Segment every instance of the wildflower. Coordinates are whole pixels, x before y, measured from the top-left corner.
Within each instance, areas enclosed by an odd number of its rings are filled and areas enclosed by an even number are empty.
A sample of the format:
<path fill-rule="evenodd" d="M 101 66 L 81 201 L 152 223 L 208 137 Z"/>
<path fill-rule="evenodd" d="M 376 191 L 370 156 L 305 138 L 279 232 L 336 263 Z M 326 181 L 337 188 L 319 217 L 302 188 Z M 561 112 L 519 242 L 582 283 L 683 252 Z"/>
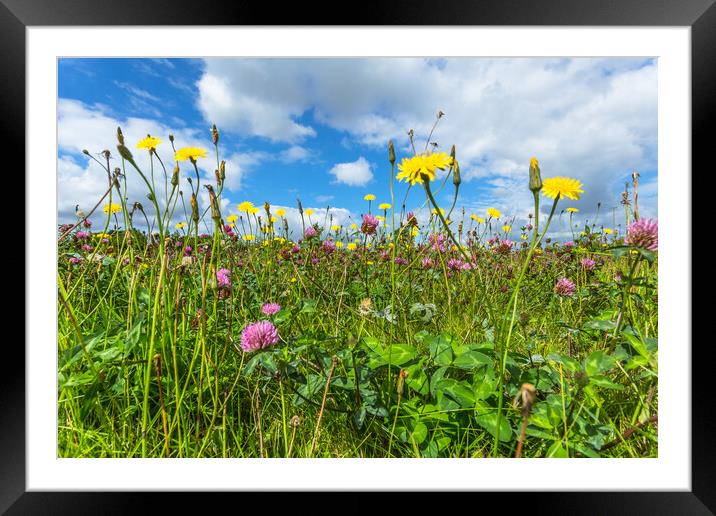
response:
<path fill-rule="evenodd" d="M 253 207 L 248 210 L 249 213 L 255 215 L 257 212 L 258 214 L 259 208 L 257 207 Z"/>
<path fill-rule="evenodd" d="M 627 235 L 624 241 L 626 244 L 656 252 L 658 248 L 658 222 L 651 219 L 640 219 L 631 223 L 627 230 Z"/>
<path fill-rule="evenodd" d="M 508 254 L 513 250 L 514 242 L 508 239 L 503 239 L 505 240 L 500 241 L 498 245 L 496 246 L 495 251 L 500 254 Z"/>
<path fill-rule="evenodd" d="M 269 321 L 260 321 L 248 325 L 244 328 L 241 334 L 241 347 L 244 352 L 250 352 L 259 350 L 278 343 L 279 339 L 279 335 L 275 326 Z"/>
<path fill-rule="evenodd" d="M 277 216 L 282 217 L 286 215 L 286 210 L 282 208 L 278 208 L 280 209 L 277 209 L 275 213 L 276 213 Z"/>
<path fill-rule="evenodd" d="M 80 231 L 78 231 L 75 235 L 75 239 L 78 240 L 87 240 L 89 237 L 90 236 L 88 232 Z"/>
<path fill-rule="evenodd" d="M 437 211 L 434 207 L 432 210 L 432 214 L 437 215 L 438 212 Z M 440 212 L 444 217 L 445 213 L 445 212 L 443 208 L 440 208 Z"/>
<path fill-rule="evenodd" d="M 394 261 L 395 264 L 400 265 L 406 265 L 409 263 L 404 258 L 400 257 L 396 257 Z"/>
<path fill-rule="evenodd" d="M 579 180 L 565 177 L 553 177 L 544 180 L 542 193 L 546 196 L 553 199 L 558 198 L 568 198 L 573 200 L 577 200 L 580 198 L 580 194 L 585 191 L 581 189 L 583 185 Z"/>
<path fill-rule="evenodd" d="M 358 309 L 360 315 L 364 316 L 369 314 L 373 311 L 372 306 L 372 302 L 370 298 L 365 298 L 360 301 Z"/>
<path fill-rule="evenodd" d="M 318 234 L 317 230 L 312 226 L 310 226 L 305 229 L 304 234 L 305 238 L 312 238 L 317 236 Z"/>
<path fill-rule="evenodd" d="M 256 235 L 251 235 L 247 234 L 242 237 L 244 241 L 250 242 L 248 241 L 254 241 L 256 237 L 254 236 Z"/>
<path fill-rule="evenodd" d="M 581 266 L 585 269 L 587 270 L 591 270 L 595 268 L 596 263 L 594 260 L 587 258 L 583 258 L 580 262 Z"/>
<path fill-rule="evenodd" d="M 345 244 L 341 241 L 337 241 L 336 243 L 335 241 L 335 246 L 338 248 L 342 248 L 344 245 Z"/>
<path fill-rule="evenodd" d="M 85 219 L 83 222 L 83 227 L 86 228 L 91 228 L 92 224 L 92 221 L 88 219 Z"/>
<path fill-rule="evenodd" d="M 355 243 L 351 242 L 352 243 L 348 243 L 346 246 L 347 249 L 352 251 L 357 249 L 357 245 Z"/>
<path fill-rule="evenodd" d="M 350 229 L 356 230 L 358 226 L 357 225 L 356 223 L 351 223 L 350 227 L 352 228 Z"/>
<path fill-rule="evenodd" d="M 502 228 L 505 233 L 510 232 L 512 228 L 510 225 L 504 225 Z"/>
<path fill-rule="evenodd" d="M 82 260 L 81 258 L 72 256 L 72 257 L 69 258 L 69 262 L 74 265 L 75 265 L 79 264 Z"/>
<path fill-rule="evenodd" d="M 572 249 L 575 245 L 576 244 L 572 241 L 568 241 L 563 244 L 565 248 L 570 249 Z"/>
<path fill-rule="evenodd" d="M 231 289 L 231 278 L 230 280 L 231 273 L 228 269 L 222 268 L 216 272 L 217 288 L 222 289 Z"/>
<path fill-rule="evenodd" d="M 529 186 L 530 190 L 536 194 L 541 189 L 543 185 L 540 172 L 538 161 L 536 157 L 532 157 L 530 160 L 529 175 Z"/>
<path fill-rule="evenodd" d="M 497 209 L 493 208 L 489 208 L 487 211 L 487 215 L 492 218 L 499 219 L 501 216 L 501 214 Z"/>
<path fill-rule="evenodd" d="M 566 278 L 560 278 L 555 285 L 554 290 L 556 294 L 563 296 L 571 296 L 575 294 L 576 288 L 573 282 Z"/>
<path fill-rule="evenodd" d="M 81 248 L 83 250 L 86 252 L 91 252 L 93 249 L 93 247 L 88 244 L 83 244 Z"/>
<path fill-rule="evenodd" d="M 261 308 L 261 312 L 265 315 L 269 316 L 273 315 L 277 313 L 281 310 L 281 306 L 279 304 L 273 303 L 265 303 Z"/>
<path fill-rule="evenodd" d="M 614 230 L 609 228 L 604 228 L 603 231 L 604 234 L 609 235 L 613 234 L 614 232 Z"/>
<path fill-rule="evenodd" d="M 462 268 L 463 262 L 460 260 L 455 258 L 451 258 L 447 263 L 447 268 L 453 270 L 461 270 Z"/>
<path fill-rule="evenodd" d="M 115 203 L 110 203 L 112 204 L 106 204 L 103 208 L 104 213 L 108 213 L 115 214 L 121 212 L 121 207 L 119 204 Z"/>
<path fill-rule="evenodd" d="M 430 258 L 423 258 L 421 264 L 422 268 L 425 269 L 432 268 L 434 265 L 434 261 Z"/>
<path fill-rule="evenodd" d="M 337 225 L 332 225 L 331 228 L 331 230 L 336 232 L 340 230 L 341 228 L 341 226 Z"/>
<path fill-rule="evenodd" d="M 231 224 L 235 223 L 238 219 L 238 215 L 234 214 L 232 214 L 227 217 L 227 221 Z"/>
<path fill-rule="evenodd" d="M 387 210 L 391 208 L 392 206 L 391 204 L 387 203 L 382 203 L 377 207 L 382 210 Z"/>
<path fill-rule="evenodd" d="M 395 178 L 399 180 L 404 179 L 412 185 L 418 183 L 422 184 L 424 180 L 433 181 L 435 178 L 435 172 L 438 168 L 443 170 L 453 164 L 453 158 L 444 153 L 436 153 L 432 154 L 425 154 L 417 155 L 411 158 L 404 158 L 398 166 L 400 172 Z"/>
<path fill-rule="evenodd" d="M 191 147 L 186 147 L 178 150 L 175 154 L 175 161 L 183 161 L 190 160 L 193 162 L 195 162 L 197 158 L 203 158 L 207 157 L 207 151 L 203 149 L 199 148 Z"/>
<path fill-rule="evenodd" d="M 145 149 L 151 152 L 155 150 L 158 145 L 162 143 L 162 140 L 158 137 L 153 137 L 147 134 L 147 137 L 139 141 L 136 147 L 140 149 Z"/>
<path fill-rule="evenodd" d="M 253 203 L 248 201 L 244 201 L 237 206 L 238 210 L 242 212 L 249 213 L 254 207 Z"/>
<path fill-rule="evenodd" d="M 375 234 L 377 228 L 379 224 L 379 222 L 377 218 L 373 216 L 367 214 L 362 216 L 363 222 L 361 226 L 361 232 L 367 235 Z"/>
<path fill-rule="evenodd" d="M 376 199 L 376 196 L 372 194 L 367 194 L 364 196 L 364 200 L 368 201 L 372 201 Z"/>
<path fill-rule="evenodd" d="M 310 208 L 307 208 L 304 213 L 308 216 L 314 214 L 314 210 Z"/>
<path fill-rule="evenodd" d="M 187 226 L 185 222 L 179 222 L 181 223 L 177 223 L 175 226 L 176 229 L 182 229 Z"/>
<path fill-rule="evenodd" d="M 322 244 L 322 250 L 328 254 L 329 254 L 333 253 L 336 249 L 336 247 L 335 243 L 331 240 L 324 240 Z"/>
<path fill-rule="evenodd" d="M 565 210 L 569 213 L 578 213 L 579 211 L 579 209 L 578 208 L 570 207 Z"/>
<path fill-rule="evenodd" d="M 447 235 L 436 233 L 429 235 L 428 240 L 432 247 L 434 251 L 445 252 L 445 243 L 447 239 Z"/>
<path fill-rule="evenodd" d="M 529 223 L 526 226 L 527 231 L 532 231 L 533 227 L 533 225 Z"/>

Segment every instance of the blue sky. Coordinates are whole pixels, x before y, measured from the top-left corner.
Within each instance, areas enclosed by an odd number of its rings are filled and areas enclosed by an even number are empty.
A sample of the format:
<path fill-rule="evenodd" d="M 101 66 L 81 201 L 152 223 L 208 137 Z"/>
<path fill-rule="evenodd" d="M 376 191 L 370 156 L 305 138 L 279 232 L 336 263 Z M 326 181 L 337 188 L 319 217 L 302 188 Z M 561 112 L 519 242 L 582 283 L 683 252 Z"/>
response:
<path fill-rule="evenodd" d="M 95 154 L 109 148 L 116 155 L 116 126 L 122 126 L 130 149 L 148 132 L 164 139 L 158 153 L 171 164 L 168 134 L 174 134 L 177 146 L 199 146 L 211 150 L 209 127 L 216 122 L 221 134 L 220 151 L 228 166 L 224 213 L 235 212 L 237 203 L 247 200 L 292 208 L 299 197 L 305 207 L 330 208 L 337 222 L 356 220 L 366 208 L 364 194 L 375 193 L 378 202 L 390 202 L 387 141 L 394 140 L 399 158 L 410 155 L 407 131 L 414 128 L 417 146 L 422 150 L 438 109 L 446 113 L 432 137 L 446 153 L 455 143 L 464 178 L 457 205 L 480 215 L 492 205 L 514 220 L 517 228 L 533 207 L 527 181 L 529 157 L 538 156 L 544 177 L 563 175 L 579 178 L 586 186 L 582 200 L 561 205 L 579 207 L 581 220 L 594 219 L 597 202 L 602 204 L 599 223 L 611 228 L 613 207 L 620 219 L 619 193 L 634 169 L 641 174 L 640 210 L 647 216 L 657 217 L 657 62 L 651 59 L 512 59 L 496 58 L 418 59 L 371 59 L 60 59 L 58 65 L 58 211 L 60 223 L 73 219 L 75 204 L 89 210 L 106 189 L 105 172 L 80 152 L 85 148 Z M 146 201 L 140 183 L 129 185 L 129 201 Z M 412 189 L 407 208 L 418 208 L 425 198 L 419 189 Z M 200 160 L 205 177 L 213 177 L 215 159 Z M 437 200 L 448 208 L 452 198 L 451 186 Z M 395 183 L 396 205 L 403 199 L 405 185 Z M 554 226 L 555 237 L 567 235 L 566 227 Z"/>

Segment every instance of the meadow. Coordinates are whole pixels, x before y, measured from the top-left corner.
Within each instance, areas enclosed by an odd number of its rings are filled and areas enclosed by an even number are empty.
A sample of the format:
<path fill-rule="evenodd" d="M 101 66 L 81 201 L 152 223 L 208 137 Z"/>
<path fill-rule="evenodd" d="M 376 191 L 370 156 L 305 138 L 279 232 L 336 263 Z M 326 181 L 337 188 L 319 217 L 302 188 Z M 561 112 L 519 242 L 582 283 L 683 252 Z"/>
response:
<path fill-rule="evenodd" d="M 525 164 L 524 193 L 535 201 L 526 225 L 512 228 L 514 218 L 493 208 L 476 214 L 460 206 L 459 152 L 417 151 L 401 157 L 388 142 L 385 157 L 391 171 L 389 191 L 365 197 L 364 212 L 350 225 L 335 225 L 328 210 L 307 210 L 297 201 L 302 227 L 290 229 L 284 209 L 249 201 L 221 210 L 225 173 L 219 131 L 212 127 L 213 150 L 179 146 L 171 135 L 127 143 L 118 128 L 116 152 L 86 153 L 107 178 L 107 191 L 92 210 L 78 211 L 76 222 L 58 227 L 58 451 L 60 457 L 527 457 L 657 457 L 658 412 L 657 309 L 658 239 L 656 222 L 638 217 L 638 174 L 622 193 L 619 228 L 580 220 L 579 210 L 570 206 L 589 186 L 569 177 L 543 177 L 536 157 Z M 145 199 L 126 199 L 127 176 L 140 177 L 148 191 Z M 547 235 L 561 221 L 568 222 L 573 238 L 562 242 Z M 155 150 L 160 145 L 171 145 L 176 161 L 163 164 Z M 203 161 L 216 171 L 211 185 L 201 178 L 196 164 Z M 422 203 L 423 218 L 405 209 L 407 197 Z M 136 153 L 150 153 L 151 170 L 143 170 L 134 159 Z M 452 204 L 438 205 L 447 191 L 454 194 Z M 203 191 L 208 191 L 208 205 L 200 205 Z"/>

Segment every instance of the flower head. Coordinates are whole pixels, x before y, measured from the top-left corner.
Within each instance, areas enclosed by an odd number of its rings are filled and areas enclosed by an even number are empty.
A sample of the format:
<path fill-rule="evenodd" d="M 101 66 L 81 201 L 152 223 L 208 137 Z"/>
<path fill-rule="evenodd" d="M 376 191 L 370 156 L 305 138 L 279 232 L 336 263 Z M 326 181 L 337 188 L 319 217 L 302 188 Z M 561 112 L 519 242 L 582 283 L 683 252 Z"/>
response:
<path fill-rule="evenodd" d="M 314 214 L 314 210 L 310 208 L 309 208 L 304 211 L 304 213 L 308 216 Z"/>
<path fill-rule="evenodd" d="M 217 288 L 222 289 L 227 289 L 227 290 L 231 288 L 231 278 L 230 280 L 231 273 L 228 269 L 222 268 L 216 272 L 217 284 Z"/>
<path fill-rule="evenodd" d="M 554 289 L 555 293 L 561 296 L 572 296 L 576 292 L 576 288 L 573 282 L 566 278 L 560 278 L 555 285 Z"/>
<path fill-rule="evenodd" d="M 195 162 L 197 158 L 203 158 L 207 157 L 207 151 L 203 149 L 199 148 L 191 147 L 186 147 L 180 149 L 176 151 L 175 156 L 175 161 L 184 161 L 189 160 Z"/>
<path fill-rule="evenodd" d="M 501 214 L 497 209 L 493 208 L 488 208 L 486 214 L 487 212 L 488 217 L 499 219 L 501 216 Z"/>
<path fill-rule="evenodd" d="M 569 213 L 578 213 L 579 211 L 579 209 L 578 208 L 570 207 L 565 210 Z"/>
<path fill-rule="evenodd" d="M 312 226 L 310 226 L 305 229 L 304 234 L 305 238 L 312 238 L 317 236 L 318 234 L 317 230 Z"/>
<path fill-rule="evenodd" d="M 583 268 L 587 270 L 591 270 L 595 268 L 596 263 L 594 260 L 587 258 L 583 258 L 580 262 Z"/>
<path fill-rule="evenodd" d="M 652 251 L 658 250 L 658 221 L 650 219 L 640 219 L 631 223 L 627 230 L 627 235 L 624 241 L 631 246 L 638 247 Z"/>
<path fill-rule="evenodd" d="M 185 222 L 180 222 L 175 225 L 176 230 L 177 229 L 182 229 L 187 226 Z"/>
<path fill-rule="evenodd" d="M 244 201 L 237 206 L 238 210 L 242 212 L 249 213 L 254 207 L 253 203 L 248 201 Z"/>
<path fill-rule="evenodd" d="M 583 185 L 579 180 L 560 176 L 551 178 L 544 179 L 542 193 L 548 197 L 554 199 L 558 196 L 561 198 L 568 198 L 573 200 L 577 200 L 580 198 L 580 194 L 585 191 L 581 189 Z"/>
<path fill-rule="evenodd" d="M 382 210 L 387 210 L 391 208 L 393 206 L 389 203 L 383 203 L 379 204 L 378 208 Z"/>
<path fill-rule="evenodd" d="M 423 183 L 425 179 L 432 182 L 435 178 L 435 173 L 436 169 L 444 169 L 453 164 L 453 158 L 442 151 L 441 153 L 425 154 L 417 155 L 411 158 L 404 158 L 398 166 L 399 173 L 395 178 L 399 180 L 405 180 L 413 185 L 417 183 Z"/>
<path fill-rule="evenodd" d="M 372 194 L 367 194 L 364 196 L 364 200 L 368 201 L 372 201 L 376 199 L 376 196 Z"/>
<path fill-rule="evenodd" d="M 281 306 L 279 304 L 273 303 L 265 303 L 261 308 L 261 312 L 265 315 L 269 316 L 273 315 L 277 313 L 281 310 Z"/>
<path fill-rule="evenodd" d="M 366 214 L 362 216 L 363 222 L 361 226 L 361 232 L 367 235 L 375 234 L 377 228 L 379 224 L 379 220 L 376 217 Z"/>
<path fill-rule="evenodd" d="M 278 208 L 280 209 L 277 209 L 275 213 L 276 213 L 277 216 L 282 217 L 286 215 L 286 210 L 282 208 Z"/>
<path fill-rule="evenodd" d="M 110 203 L 112 204 L 106 204 L 103 208 L 104 213 L 108 213 L 115 214 L 120 212 L 121 211 L 121 207 L 119 204 L 115 203 Z"/>
<path fill-rule="evenodd" d="M 153 137 L 147 134 L 147 137 L 139 141 L 136 147 L 140 149 L 145 149 L 149 151 L 155 150 L 158 145 L 162 143 L 162 140 L 158 137 Z"/>
<path fill-rule="evenodd" d="M 275 326 L 269 321 L 260 321 L 248 325 L 244 328 L 241 334 L 241 347 L 244 352 L 250 352 L 259 350 L 278 343 L 279 339 L 279 335 Z"/>

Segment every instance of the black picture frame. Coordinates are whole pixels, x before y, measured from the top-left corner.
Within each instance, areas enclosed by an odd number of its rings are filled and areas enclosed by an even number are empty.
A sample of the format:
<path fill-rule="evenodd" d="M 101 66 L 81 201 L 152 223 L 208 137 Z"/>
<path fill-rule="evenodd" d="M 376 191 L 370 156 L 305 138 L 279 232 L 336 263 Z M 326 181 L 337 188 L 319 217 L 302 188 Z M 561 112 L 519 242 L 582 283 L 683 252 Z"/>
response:
<path fill-rule="evenodd" d="M 27 26 L 152 25 L 524 25 L 541 26 L 691 26 L 692 119 L 692 170 L 703 169 L 704 173 L 713 169 L 712 146 L 709 129 L 716 113 L 716 0 L 471 0 L 405 0 L 381 3 L 368 2 L 321 4 L 233 1 L 212 1 L 210 9 L 205 2 L 170 0 L 141 1 L 137 0 L 0 0 L 0 70 L 5 79 L 0 83 L 0 124 L 5 148 L 14 149 L 18 167 L 25 169 L 24 153 L 25 143 L 25 77 L 26 49 L 25 30 Z M 543 492 L 499 494 L 480 493 L 476 496 L 498 496 L 526 513 L 575 514 L 716 514 L 716 423 L 711 375 L 711 340 L 698 342 L 691 336 L 691 321 L 685 323 L 684 342 L 663 344 L 688 348 L 692 340 L 692 490 L 688 492 L 548 493 Z M 0 511 L 9 514 L 63 513 L 86 514 L 122 514 L 151 511 L 150 498 L 165 510 L 186 505 L 186 495 L 175 493 L 150 494 L 55 492 L 26 492 L 25 437 L 25 353 L 22 347 L 7 343 L 3 353 L 5 365 L 0 383 Z M 425 502 L 424 497 L 412 495 L 380 507 L 403 512 Z M 365 511 L 364 495 L 353 493 L 336 510 Z M 303 494 L 295 493 L 285 502 L 299 509 L 307 506 Z M 232 496 L 210 493 L 212 507 Z M 529 479 L 515 479 L 515 488 L 529 485 Z M 693 172 L 683 170 L 685 180 L 693 181 Z M 314 500 L 310 510 L 322 509 Z M 270 495 L 272 507 L 280 499 Z"/>

